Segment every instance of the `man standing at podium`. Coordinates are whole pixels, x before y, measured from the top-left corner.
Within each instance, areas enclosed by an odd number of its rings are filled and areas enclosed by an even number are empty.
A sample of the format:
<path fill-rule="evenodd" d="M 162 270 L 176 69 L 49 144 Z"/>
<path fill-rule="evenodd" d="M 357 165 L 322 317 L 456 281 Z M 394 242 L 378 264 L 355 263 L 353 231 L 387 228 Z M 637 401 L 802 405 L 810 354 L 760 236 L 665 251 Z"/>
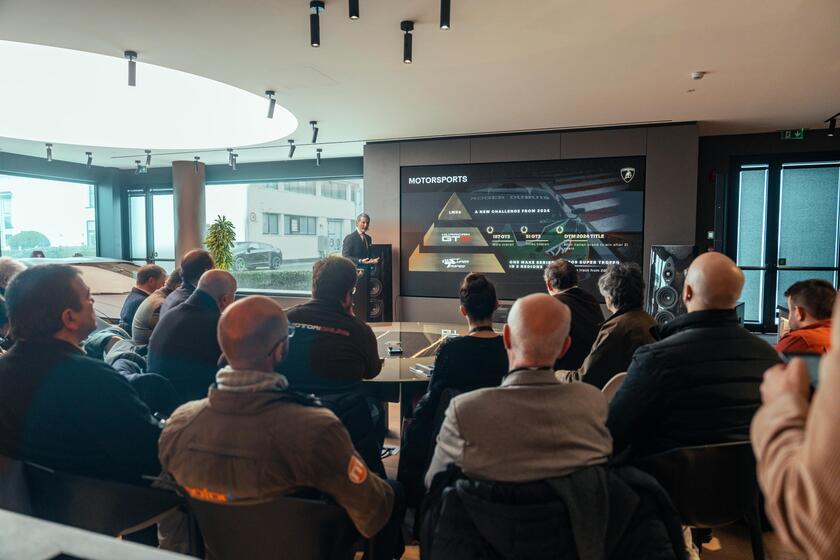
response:
<path fill-rule="evenodd" d="M 352 261 L 358 268 L 368 268 L 372 265 L 378 264 L 380 257 L 371 258 L 370 253 L 372 242 L 371 238 L 366 232 L 369 226 L 370 218 L 366 213 L 360 213 L 356 220 L 356 231 L 348 234 L 343 240 L 341 254 Z"/>

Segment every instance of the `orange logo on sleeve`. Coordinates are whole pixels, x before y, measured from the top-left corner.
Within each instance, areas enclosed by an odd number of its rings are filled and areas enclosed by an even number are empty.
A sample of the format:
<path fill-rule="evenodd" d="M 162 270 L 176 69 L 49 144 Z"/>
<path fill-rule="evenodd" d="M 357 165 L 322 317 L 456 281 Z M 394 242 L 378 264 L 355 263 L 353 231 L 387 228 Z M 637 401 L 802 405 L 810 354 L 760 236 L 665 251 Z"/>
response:
<path fill-rule="evenodd" d="M 362 484 L 367 479 L 368 473 L 366 466 L 360 459 L 353 455 L 350 459 L 348 466 L 348 479 L 355 484 Z"/>

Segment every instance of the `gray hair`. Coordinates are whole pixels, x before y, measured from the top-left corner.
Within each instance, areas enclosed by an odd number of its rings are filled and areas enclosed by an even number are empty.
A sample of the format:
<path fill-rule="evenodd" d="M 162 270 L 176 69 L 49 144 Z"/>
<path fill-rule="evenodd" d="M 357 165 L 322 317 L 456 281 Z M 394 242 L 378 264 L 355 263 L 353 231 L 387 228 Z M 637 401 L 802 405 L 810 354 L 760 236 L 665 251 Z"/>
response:
<path fill-rule="evenodd" d="M 630 309 L 642 307 L 644 299 L 644 283 L 642 273 L 638 263 L 621 263 L 610 265 L 598 281 L 598 287 L 601 294 L 617 309 Z"/>
<path fill-rule="evenodd" d="M 360 213 L 356 218 L 356 223 L 358 223 L 363 218 L 368 220 L 368 222 L 370 222 L 370 218 L 368 214 L 366 213 Z"/>
<path fill-rule="evenodd" d="M 0 257 L 0 287 L 6 287 L 14 276 L 26 268 L 22 263 L 14 259 L 7 257 Z"/>

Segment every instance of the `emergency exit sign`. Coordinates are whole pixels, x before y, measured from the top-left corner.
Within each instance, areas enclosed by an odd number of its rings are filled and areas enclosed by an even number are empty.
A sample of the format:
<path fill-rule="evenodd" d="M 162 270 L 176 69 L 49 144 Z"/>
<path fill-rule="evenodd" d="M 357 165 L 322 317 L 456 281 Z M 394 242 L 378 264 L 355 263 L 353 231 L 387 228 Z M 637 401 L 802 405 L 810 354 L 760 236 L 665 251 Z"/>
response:
<path fill-rule="evenodd" d="M 803 127 L 798 129 L 787 130 L 781 131 L 781 140 L 804 140 L 805 130 Z"/>

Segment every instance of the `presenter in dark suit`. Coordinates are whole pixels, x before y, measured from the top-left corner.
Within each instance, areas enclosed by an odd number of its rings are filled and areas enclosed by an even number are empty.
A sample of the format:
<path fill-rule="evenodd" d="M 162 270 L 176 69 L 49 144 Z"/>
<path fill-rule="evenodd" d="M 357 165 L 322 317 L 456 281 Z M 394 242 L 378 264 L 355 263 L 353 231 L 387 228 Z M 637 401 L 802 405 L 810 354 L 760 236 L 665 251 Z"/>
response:
<path fill-rule="evenodd" d="M 372 242 L 371 237 L 365 232 L 368 230 L 370 219 L 367 214 L 363 213 L 357 217 L 356 224 L 356 231 L 349 234 L 344 238 L 342 245 L 342 256 L 348 258 L 359 268 L 367 268 L 379 262 L 379 257 L 373 258 L 370 257 L 370 249 Z"/>

